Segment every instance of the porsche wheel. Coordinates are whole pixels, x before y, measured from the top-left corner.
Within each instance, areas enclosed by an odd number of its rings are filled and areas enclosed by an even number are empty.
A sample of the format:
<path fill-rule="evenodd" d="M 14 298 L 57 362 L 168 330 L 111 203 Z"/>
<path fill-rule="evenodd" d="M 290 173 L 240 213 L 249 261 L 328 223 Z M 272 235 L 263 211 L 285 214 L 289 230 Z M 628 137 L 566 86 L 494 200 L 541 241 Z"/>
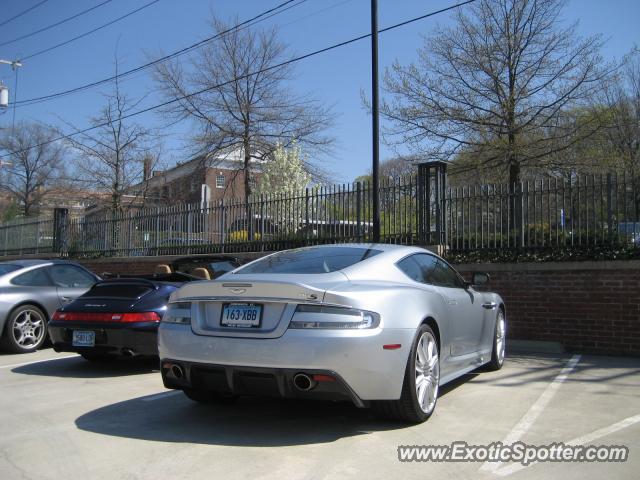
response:
<path fill-rule="evenodd" d="M 2 338 L 2 346 L 8 351 L 15 353 L 29 353 L 34 351 L 41 347 L 45 341 L 47 332 L 47 322 L 46 315 L 37 307 L 33 305 L 22 305 L 14 310 L 10 315 L 5 325 L 4 334 Z"/>

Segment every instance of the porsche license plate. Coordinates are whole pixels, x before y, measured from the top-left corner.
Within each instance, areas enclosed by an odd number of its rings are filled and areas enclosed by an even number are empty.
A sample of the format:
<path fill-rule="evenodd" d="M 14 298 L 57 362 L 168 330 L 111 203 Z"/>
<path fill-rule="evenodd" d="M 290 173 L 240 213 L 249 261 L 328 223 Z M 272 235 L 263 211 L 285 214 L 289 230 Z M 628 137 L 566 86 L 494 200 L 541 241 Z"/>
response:
<path fill-rule="evenodd" d="M 221 323 L 222 326 L 239 327 L 259 327 L 260 325 L 262 310 L 262 305 L 245 303 L 241 304 L 223 304 Z"/>
<path fill-rule="evenodd" d="M 91 347 L 95 345 L 95 332 L 91 331 L 82 331 L 74 330 L 72 337 L 72 345 L 78 347 Z"/>

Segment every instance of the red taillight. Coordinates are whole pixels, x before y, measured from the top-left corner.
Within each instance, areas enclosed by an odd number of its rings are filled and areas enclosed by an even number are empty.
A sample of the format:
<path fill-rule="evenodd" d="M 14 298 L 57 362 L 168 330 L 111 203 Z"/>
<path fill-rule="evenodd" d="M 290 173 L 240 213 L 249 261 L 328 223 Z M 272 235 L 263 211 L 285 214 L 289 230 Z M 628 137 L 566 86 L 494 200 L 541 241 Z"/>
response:
<path fill-rule="evenodd" d="M 128 313 L 122 314 L 121 322 L 129 323 L 134 322 L 160 322 L 161 318 L 157 313 L 153 312 L 145 312 L 141 313 Z"/>
<path fill-rule="evenodd" d="M 109 313 L 87 312 L 64 312 L 56 311 L 53 317 L 53 320 L 60 321 L 84 321 L 107 322 L 122 322 L 126 323 L 139 322 L 159 322 L 161 319 L 157 313 L 153 312 L 131 313 Z"/>

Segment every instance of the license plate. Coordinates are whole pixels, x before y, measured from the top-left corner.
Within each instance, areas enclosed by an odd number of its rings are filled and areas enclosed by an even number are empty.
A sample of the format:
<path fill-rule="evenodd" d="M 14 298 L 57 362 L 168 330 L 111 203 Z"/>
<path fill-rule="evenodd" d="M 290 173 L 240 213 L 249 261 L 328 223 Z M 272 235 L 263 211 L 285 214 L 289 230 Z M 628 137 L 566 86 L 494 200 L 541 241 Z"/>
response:
<path fill-rule="evenodd" d="M 72 346 L 83 347 L 91 347 L 95 345 L 95 332 L 91 331 L 73 331 L 72 342 Z"/>
<path fill-rule="evenodd" d="M 260 325 L 262 310 L 262 305 L 250 304 L 223 304 L 221 323 L 222 326 L 239 327 L 259 327 Z"/>

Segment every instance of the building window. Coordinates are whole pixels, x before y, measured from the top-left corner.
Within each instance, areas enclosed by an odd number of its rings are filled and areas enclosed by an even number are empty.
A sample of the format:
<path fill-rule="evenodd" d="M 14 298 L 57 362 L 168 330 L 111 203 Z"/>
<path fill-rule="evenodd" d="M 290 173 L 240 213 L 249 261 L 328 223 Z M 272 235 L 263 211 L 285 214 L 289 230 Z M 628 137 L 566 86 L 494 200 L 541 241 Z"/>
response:
<path fill-rule="evenodd" d="M 225 176 L 220 174 L 216 176 L 216 188 L 225 188 Z"/>

